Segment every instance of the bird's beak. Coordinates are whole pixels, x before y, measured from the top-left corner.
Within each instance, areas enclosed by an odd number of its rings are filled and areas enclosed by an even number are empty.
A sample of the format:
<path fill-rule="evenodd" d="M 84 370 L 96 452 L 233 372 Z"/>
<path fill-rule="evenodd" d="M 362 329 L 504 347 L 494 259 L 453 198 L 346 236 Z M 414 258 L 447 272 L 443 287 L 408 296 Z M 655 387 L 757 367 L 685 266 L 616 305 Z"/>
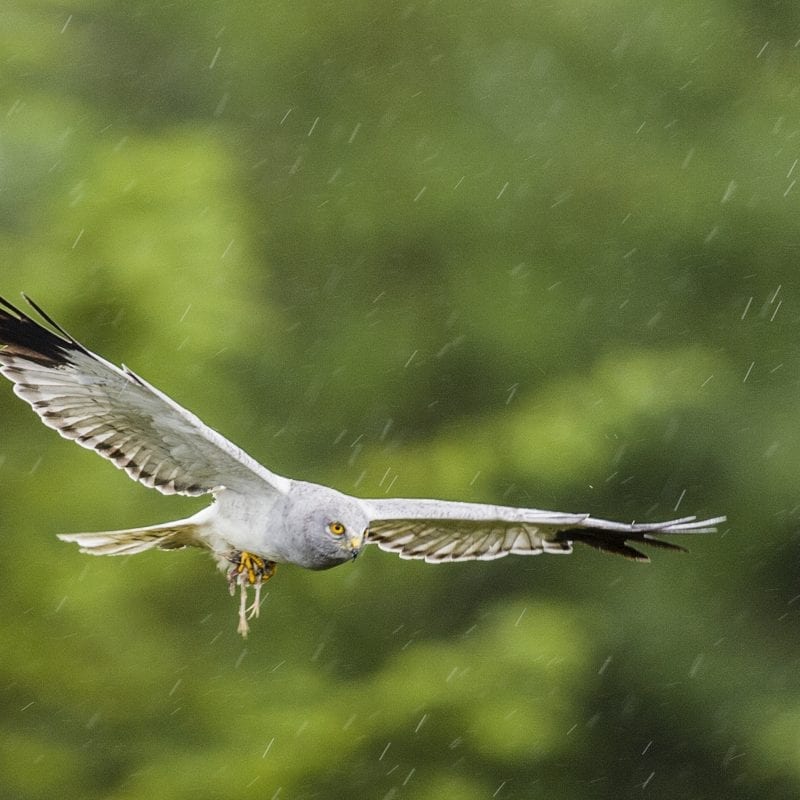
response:
<path fill-rule="evenodd" d="M 352 558 L 354 560 L 356 559 L 360 552 L 366 537 L 366 531 L 360 536 L 354 536 L 350 538 L 348 543 Z"/>

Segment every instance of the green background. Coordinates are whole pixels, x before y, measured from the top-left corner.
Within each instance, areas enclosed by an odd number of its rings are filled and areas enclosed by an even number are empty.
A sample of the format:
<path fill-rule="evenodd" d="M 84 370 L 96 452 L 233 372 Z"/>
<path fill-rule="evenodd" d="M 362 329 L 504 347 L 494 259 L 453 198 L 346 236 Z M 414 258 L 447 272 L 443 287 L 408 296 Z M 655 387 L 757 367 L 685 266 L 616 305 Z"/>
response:
<path fill-rule="evenodd" d="M 795 798 L 800 796 L 800 418 L 798 414 L 800 299 L 800 9 L 794 2 L 412 2 L 5 0 L 0 9 L 0 291 L 15 302 L 24 289 L 92 349 L 139 372 L 275 471 L 367 496 L 406 495 L 508 503 L 642 521 L 692 513 L 730 516 L 720 534 L 692 539 L 689 557 L 658 551 L 648 567 L 580 548 L 572 555 L 441 566 L 406 562 L 372 548 L 355 564 L 319 574 L 280 568 L 249 639 L 236 635 L 236 605 L 207 555 L 192 551 L 95 560 L 56 540 L 55 533 L 144 525 L 188 515 L 204 502 L 158 496 L 45 428 L 5 385 L 0 394 L 0 798 L 357 798 L 435 800 L 494 798 Z"/>

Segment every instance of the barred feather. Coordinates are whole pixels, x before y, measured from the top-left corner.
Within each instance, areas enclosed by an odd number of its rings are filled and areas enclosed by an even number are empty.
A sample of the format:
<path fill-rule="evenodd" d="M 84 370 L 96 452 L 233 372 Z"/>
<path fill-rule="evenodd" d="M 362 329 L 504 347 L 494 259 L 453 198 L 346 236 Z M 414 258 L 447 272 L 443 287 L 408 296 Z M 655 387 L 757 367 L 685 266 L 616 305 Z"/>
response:
<path fill-rule="evenodd" d="M 424 500 L 387 499 L 365 501 L 373 518 L 369 530 L 369 541 L 386 551 L 395 552 L 405 559 L 420 559 L 430 563 L 475 560 L 490 560 L 510 555 L 561 554 L 570 553 L 575 542 L 639 561 L 649 561 L 648 557 L 627 542 L 684 552 L 683 547 L 654 537 L 661 534 L 711 533 L 726 518 L 722 517 L 699 521 L 692 517 L 652 524 L 627 524 L 595 519 L 586 514 L 573 514 L 479 504 Z"/>
<path fill-rule="evenodd" d="M 286 493 L 290 481 L 271 473 L 226 439 L 126 367 L 119 368 L 85 348 L 29 300 L 32 306 L 54 330 L 44 327 L 0 297 L 0 372 L 14 383 L 14 392 L 32 407 L 46 425 L 109 460 L 135 480 L 165 494 L 203 495 L 224 487 L 241 491 Z"/>

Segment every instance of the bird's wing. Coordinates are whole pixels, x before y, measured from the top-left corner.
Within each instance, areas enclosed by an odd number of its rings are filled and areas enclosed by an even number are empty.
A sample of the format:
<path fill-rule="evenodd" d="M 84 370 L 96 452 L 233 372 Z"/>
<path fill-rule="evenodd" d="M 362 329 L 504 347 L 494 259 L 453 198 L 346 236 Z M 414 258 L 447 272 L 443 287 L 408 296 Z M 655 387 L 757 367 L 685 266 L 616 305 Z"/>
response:
<path fill-rule="evenodd" d="M 725 521 L 725 516 L 701 521 L 692 516 L 661 523 L 628 524 L 595 519 L 588 515 L 480 504 L 422 499 L 377 499 L 363 501 L 371 518 L 367 541 L 407 559 L 422 559 L 431 563 L 473 560 L 490 560 L 511 554 L 570 553 L 574 542 L 582 542 L 593 547 L 641 561 L 649 560 L 647 556 L 629 545 L 628 541 L 670 549 L 684 550 L 678 546 L 653 537 L 663 534 L 709 533 L 715 530 L 714 526 Z"/>
<path fill-rule="evenodd" d="M 224 488 L 239 492 L 286 493 L 291 481 L 268 471 L 232 443 L 124 366 L 120 369 L 78 343 L 30 300 L 32 306 L 54 330 L 44 327 L 0 297 L 0 372 L 14 383 L 14 392 L 30 405 L 46 425 L 109 460 L 134 479 L 165 494 L 200 495 Z"/>

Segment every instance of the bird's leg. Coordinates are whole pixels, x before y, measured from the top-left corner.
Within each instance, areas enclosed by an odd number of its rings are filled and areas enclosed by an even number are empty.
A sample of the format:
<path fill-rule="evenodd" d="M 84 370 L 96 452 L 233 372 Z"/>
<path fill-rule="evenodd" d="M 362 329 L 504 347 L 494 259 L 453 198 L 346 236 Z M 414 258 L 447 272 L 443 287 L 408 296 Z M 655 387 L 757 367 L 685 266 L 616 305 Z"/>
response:
<path fill-rule="evenodd" d="M 237 632 L 244 638 L 246 638 L 249 631 L 249 627 L 246 612 L 247 592 L 245 584 L 242 581 L 240 588 L 239 623 L 238 621 Z"/>
<path fill-rule="evenodd" d="M 245 638 L 249 629 L 248 620 L 259 615 L 262 585 L 274 575 L 276 568 L 275 562 L 269 561 L 246 551 L 233 551 L 226 559 L 233 565 L 228 573 L 228 581 L 231 594 L 235 594 L 236 586 L 240 587 L 239 623 L 237 631 Z M 247 603 L 247 589 L 250 585 L 255 587 L 255 594 L 253 602 L 249 607 Z"/>

